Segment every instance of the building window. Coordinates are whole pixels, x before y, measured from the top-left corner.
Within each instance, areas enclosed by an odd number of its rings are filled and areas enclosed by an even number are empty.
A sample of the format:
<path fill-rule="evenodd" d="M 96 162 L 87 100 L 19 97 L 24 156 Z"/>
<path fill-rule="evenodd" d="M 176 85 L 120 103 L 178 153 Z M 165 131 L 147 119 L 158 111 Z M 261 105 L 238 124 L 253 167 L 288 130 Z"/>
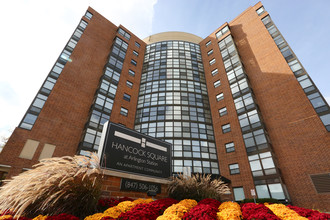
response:
<path fill-rule="evenodd" d="M 248 133 L 244 134 L 243 137 L 247 153 L 248 152 L 252 152 L 257 150 L 258 149 L 260 150 L 268 147 L 267 142 L 267 138 L 263 129 L 261 129 Z"/>
<path fill-rule="evenodd" d="M 257 110 L 252 110 L 252 111 L 245 113 L 239 116 L 238 117 L 241 128 L 243 132 L 251 129 L 256 128 L 261 126 L 261 123 Z"/>
<path fill-rule="evenodd" d="M 139 53 L 133 50 L 133 54 L 136 56 L 140 55 L 139 54 Z"/>
<path fill-rule="evenodd" d="M 211 45 L 211 41 L 209 41 L 206 43 L 206 47 L 209 47 L 207 46 Z"/>
<path fill-rule="evenodd" d="M 126 83 L 127 87 L 132 88 L 133 84 L 132 82 L 128 81 L 126 81 Z"/>
<path fill-rule="evenodd" d="M 135 42 L 135 46 L 139 48 L 140 48 L 140 44 L 137 42 Z"/>
<path fill-rule="evenodd" d="M 118 31 L 119 34 L 128 40 L 130 40 L 130 36 L 131 38 L 130 34 L 129 34 L 121 28 L 119 28 Z"/>
<path fill-rule="evenodd" d="M 235 151 L 235 147 L 233 142 L 232 142 L 225 144 L 226 151 L 227 153 L 234 152 Z"/>
<path fill-rule="evenodd" d="M 91 20 L 92 16 L 94 15 L 88 11 L 86 11 L 85 17 L 89 20 Z"/>
<path fill-rule="evenodd" d="M 211 72 L 212 76 L 216 76 L 214 75 L 218 74 L 218 69 L 215 69 Z"/>
<path fill-rule="evenodd" d="M 223 133 L 227 133 L 231 131 L 231 127 L 230 124 L 224 124 L 226 125 L 222 125 L 222 131 Z"/>
<path fill-rule="evenodd" d="M 125 108 L 121 107 L 120 114 L 126 116 L 128 115 L 128 110 Z"/>
<path fill-rule="evenodd" d="M 237 163 L 235 164 L 230 164 L 229 167 L 230 173 L 231 175 L 238 174 L 240 173 L 239 166 Z"/>
<path fill-rule="evenodd" d="M 31 130 L 38 116 L 33 114 L 27 113 L 26 114 L 23 120 L 20 125 L 20 127 L 26 129 Z"/>
<path fill-rule="evenodd" d="M 263 6 L 258 9 L 256 11 L 259 16 L 263 14 L 265 11 Z"/>
<path fill-rule="evenodd" d="M 129 75 L 134 77 L 135 76 L 135 72 L 133 70 L 129 69 Z"/>
<path fill-rule="evenodd" d="M 253 102 L 252 94 L 250 93 L 247 94 L 241 97 L 234 99 L 235 107 L 238 114 L 242 113 L 243 112 L 247 111 L 255 107 L 254 100 Z"/>
<path fill-rule="evenodd" d="M 328 114 L 320 116 L 320 118 L 327 130 L 328 131 L 330 131 L 330 114 Z"/>
<path fill-rule="evenodd" d="M 268 189 L 267 185 L 257 185 L 256 188 L 257 194 L 259 199 L 260 198 L 270 198 L 269 190 Z"/>
<path fill-rule="evenodd" d="M 221 85 L 220 80 L 218 80 L 214 82 L 214 88 L 216 88 L 220 86 Z"/>
<path fill-rule="evenodd" d="M 123 99 L 129 102 L 130 102 L 131 96 L 125 93 L 124 94 Z"/>
<path fill-rule="evenodd" d="M 326 104 L 322 98 L 320 94 L 321 93 L 316 92 L 314 93 L 313 93 L 307 96 L 314 108 L 317 113 L 320 113 L 324 111 L 328 110 L 328 108 Z"/>
<path fill-rule="evenodd" d="M 300 75 L 303 71 L 302 67 L 298 61 L 299 60 L 295 59 L 291 61 L 287 64 L 290 66 L 290 67 L 292 71 L 295 75 Z"/>
<path fill-rule="evenodd" d="M 79 22 L 79 27 L 80 29 L 85 30 L 86 26 L 87 28 L 88 23 L 83 20 L 81 20 L 80 24 Z"/>
<path fill-rule="evenodd" d="M 211 65 L 212 65 L 216 62 L 215 58 L 209 61 L 210 66 Z"/>
<path fill-rule="evenodd" d="M 276 171 L 275 166 L 273 161 L 272 156 L 270 152 L 266 152 L 264 153 L 256 154 L 249 156 L 248 157 L 252 173 L 254 177 L 276 174 Z"/>
<path fill-rule="evenodd" d="M 256 189 L 257 192 L 258 198 L 270 198 L 270 194 L 273 199 L 285 199 L 285 197 L 282 186 L 280 183 L 276 183 L 274 184 L 262 185 L 258 185 L 257 184 Z"/>
<path fill-rule="evenodd" d="M 212 53 L 213 55 L 213 49 L 211 49 L 211 50 L 207 52 L 207 53 L 209 57 Z"/>
<path fill-rule="evenodd" d="M 135 67 L 137 64 L 137 62 L 136 61 L 132 59 L 131 61 L 131 65 L 132 63 Z"/>
<path fill-rule="evenodd" d="M 244 73 L 242 66 L 239 66 L 227 72 L 227 77 L 229 81 L 230 85 L 231 84 L 241 79 L 245 76 Z"/>
<path fill-rule="evenodd" d="M 297 78 L 297 79 L 301 86 L 303 88 L 305 93 L 308 92 L 312 91 L 316 88 L 313 85 L 313 84 L 307 75 L 304 75 Z"/>
<path fill-rule="evenodd" d="M 245 77 L 244 79 L 241 80 L 235 83 L 234 83 L 231 85 L 230 86 L 233 97 L 236 98 L 236 97 L 241 95 L 247 92 L 248 90 L 249 92 L 249 86 L 247 81 Z"/>
<path fill-rule="evenodd" d="M 219 39 L 220 38 L 226 33 L 230 30 L 229 29 L 228 26 L 225 26 L 225 27 L 220 30 L 220 31 L 216 33 L 216 37 Z"/>
<path fill-rule="evenodd" d="M 219 93 L 221 94 L 216 95 L 216 100 L 219 101 L 224 99 L 224 97 L 223 93 Z"/>
<path fill-rule="evenodd" d="M 245 199 L 245 196 L 244 192 L 243 187 L 236 187 L 234 188 L 233 189 L 233 190 L 235 201 L 241 201 Z"/>
<path fill-rule="evenodd" d="M 227 111 L 226 107 L 219 109 L 219 113 L 220 117 L 226 115 L 227 115 Z"/>

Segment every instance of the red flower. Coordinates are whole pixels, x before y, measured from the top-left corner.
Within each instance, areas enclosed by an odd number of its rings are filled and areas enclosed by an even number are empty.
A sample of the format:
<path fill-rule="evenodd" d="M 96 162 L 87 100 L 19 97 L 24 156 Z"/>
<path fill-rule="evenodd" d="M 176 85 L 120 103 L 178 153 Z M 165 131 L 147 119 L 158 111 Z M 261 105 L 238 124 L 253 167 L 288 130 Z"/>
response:
<path fill-rule="evenodd" d="M 303 208 L 290 205 L 286 206 L 288 207 L 296 212 L 301 216 L 305 217 L 311 220 L 329 220 L 330 218 L 330 214 L 322 213 L 319 212 L 319 211 Z"/>
<path fill-rule="evenodd" d="M 254 219 L 263 220 L 269 220 L 267 219 L 276 220 L 280 220 L 271 210 L 264 205 L 263 204 L 247 203 L 246 203 L 241 205 L 241 209 L 242 213 L 244 219 L 250 220 Z"/>
<path fill-rule="evenodd" d="M 209 205 L 213 206 L 217 208 L 220 206 L 221 202 L 218 202 L 220 201 L 213 199 L 207 198 L 202 200 L 197 204 L 200 205 L 202 204 Z"/>
<path fill-rule="evenodd" d="M 166 208 L 178 202 L 177 200 L 168 198 L 166 199 L 162 199 L 146 204 L 141 204 L 137 205 L 131 210 L 125 213 L 122 213 L 118 218 L 118 219 L 123 220 L 135 219 L 136 220 L 155 220 L 158 216 L 162 215 Z"/>
<path fill-rule="evenodd" d="M 216 220 L 217 218 L 218 207 L 215 206 L 213 202 L 213 205 L 205 204 L 202 203 L 197 205 L 184 215 L 183 218 L 185 220 L 197 220 L 201 219 L 206 220 Z"/>
<path fill-rule="evenodd" d="M 68 214 L 64 213 L 60 213 L 62 214 L 47 217 L 47 219 L 45 220 L 79 220 L 79 218 L 75 216 Z"/>

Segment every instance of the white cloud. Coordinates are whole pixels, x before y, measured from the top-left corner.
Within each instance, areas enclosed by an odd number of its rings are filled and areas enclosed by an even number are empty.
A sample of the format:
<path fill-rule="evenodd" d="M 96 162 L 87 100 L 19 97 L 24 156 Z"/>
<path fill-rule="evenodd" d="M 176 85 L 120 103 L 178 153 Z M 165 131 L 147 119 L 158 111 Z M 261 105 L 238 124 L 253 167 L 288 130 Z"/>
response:
<path fill-rule="evenodd" d="M 330 104 L 330 97 L 324 97 L 326 101 L 328 104 L 329 106 Z"/>
<path fill-rule="evenodd" d="M 1 2 L 2 9 L 2 18 L 6 20 L 1 24 L 0 46 L 1 50 L 0 57 L 0 104 L 1 108 L 0 121 L 0 135 L 8 135 L 8 129 L 12 130 L 17 126 L 49 72 L 89 5 L 116 25 L 122 24 L 134 33 L 139 37 L 145 37 L 151 34 L 152 21 L 153 15 L 153 8 L 157 0 L 143 0 L 139 1 L 131 0 L 101 0 L 97 1 L 85 0 L 59 0 L 55 1 L 33 0 L 23 0 L 19 1 L 5 1 Z"/>
<path fill-rule="evenodd" d="M 152 34 L 152 21 L 154 13 L 153 7 L 157 2 L 157 0 L 138 0 L 140 1 L 133 0 L 119 1 L 93 1 L 90 6 L 116 25 L 122 24 L 124 26 L 140 38 L 144 38 Z"/>

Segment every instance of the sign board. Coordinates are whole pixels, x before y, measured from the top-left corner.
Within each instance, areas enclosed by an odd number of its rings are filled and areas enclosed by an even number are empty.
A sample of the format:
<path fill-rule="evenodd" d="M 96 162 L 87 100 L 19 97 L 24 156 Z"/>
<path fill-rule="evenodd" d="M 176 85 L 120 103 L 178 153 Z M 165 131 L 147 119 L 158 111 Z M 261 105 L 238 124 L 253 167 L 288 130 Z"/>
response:
<path fill-rule="evenodd" d="M 99 155 L 101 167 L 111 170 L 120 171 L 137 174 L 140 174 L 152 177 L 163 178 L 167 178 L 171 176 L 171 144 L 146 135 L 111 122 L 106 122 L 104 126 L 100 143 Z"/>
<path fill-rule="evenodd" d="M 250 192 L 251 192 L 251 196 L 256 196 L 255 190 L 253 189 L 251 189 Z"/>
<path fill-rule="evenodd" d="M 122 178 L 121 181 L 120 189 L 122 190 L 131 191 L 143 192 L 154 191 L 158 194 L 161 193 L 161 184 L 156 183 L 152 183 L 148 182 L 134 180 Z"/>

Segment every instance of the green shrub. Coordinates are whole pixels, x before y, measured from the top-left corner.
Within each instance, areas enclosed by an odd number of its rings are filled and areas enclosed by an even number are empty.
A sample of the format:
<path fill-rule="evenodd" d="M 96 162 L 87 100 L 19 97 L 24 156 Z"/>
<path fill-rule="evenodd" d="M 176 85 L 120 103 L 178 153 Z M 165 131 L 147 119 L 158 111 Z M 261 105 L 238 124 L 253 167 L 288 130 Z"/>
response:
<path fill-rule="evenodd" d="M 276 199 L 270 198 L 256 198 L 256 203 L 282 203 Z M 254 199 L 245 199 L 241 202 L 244 203 L 254 203 Z"/>
<path fill-rule="evenodd" d="M 211 175 L 194 174 L 190 177 L 185 177 L 182 175 L 177 176 L 179 177 L 174 177 L 169 185 L 168 189 L 169 197 L 173 198 L 177 200 L 189 199 L 193 199 L 199 201 L 206 198 L 210 198 L 218 200 L 221 200 L 221 196 L 224 194 L 230 193 L 230 189 L 220 178 L 218 179 L 211 180 Z"/>
<path fill-rule="evenodd" d="M 40 214 L 45 215 L 57 215 L 61 213 L 66 213 L 81 217 L 94 213 L 101 190 L 102 177 L 100 172 L 99 161 L 96 155 L 92 154 L 90 158 L 80 156 L 44 159 L 31 170 L 24 172 L 10 180 L 0 189 L 0 210 L 10 210 L 16 213 L 16 217 L 23 215 L 30 217 L 34 217 Z"/>

